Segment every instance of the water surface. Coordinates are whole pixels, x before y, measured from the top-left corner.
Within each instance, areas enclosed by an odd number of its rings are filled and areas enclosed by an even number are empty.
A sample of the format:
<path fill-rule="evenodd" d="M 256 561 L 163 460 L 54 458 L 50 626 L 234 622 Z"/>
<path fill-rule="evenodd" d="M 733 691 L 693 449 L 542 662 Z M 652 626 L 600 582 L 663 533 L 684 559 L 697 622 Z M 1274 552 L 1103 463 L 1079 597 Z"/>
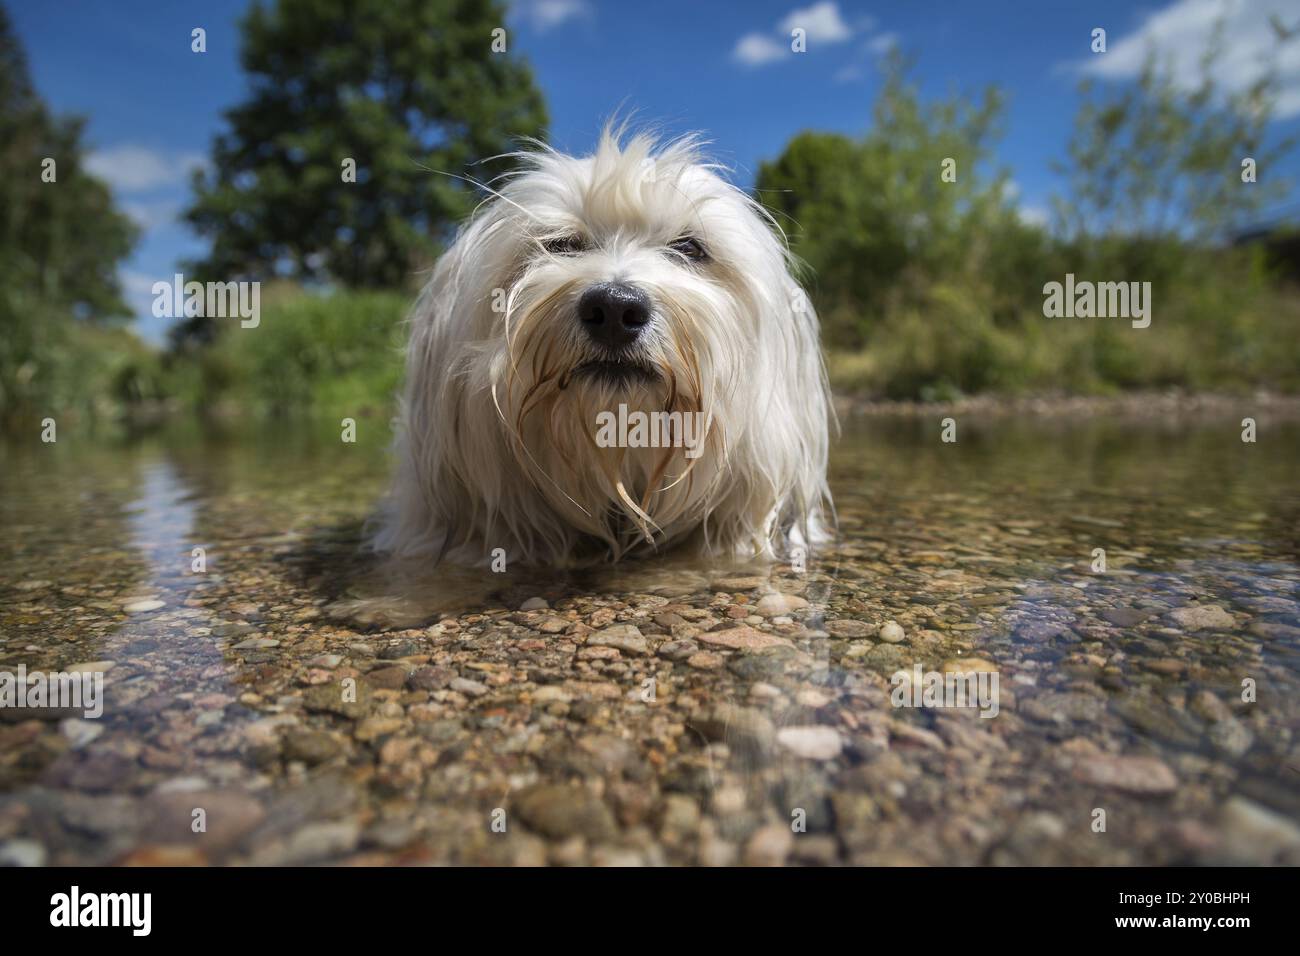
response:
<path fill-rule="evenodd" d="M 800 571 L 788 565 L 723 566 L 685 556 L 566 574 L 511 568 L 506 574 L 378 565 L 358 548 L 363 522 L 383 488 L 389 465 L 378 423 L 364 423 L 359 444 L 308 426 L 212 436 L 184 430 L 130 441 L 94 442 L 61 425 L 57 445 L 11 443 L 0 449 L 0 672 L 96 669 L 105 673 L 105 716 L 93 721 L 29 709 L 0 709 L 0 858 L 14 862 L 317 863 L 1300 863 L 1297 647 L 1300 642 L 1300 425 L 1262 421 L 1258 443 L 1241 443 L 1239 418 L 1162 424 L 1139 419 L 961 418 L 956 443 L 941 442 L 938 415 L 851 421 L 831 464 L 841 538 Z M 997 673 L 999 714 L 982 719 L 974 709 L 892 707 L 890 677 L 919 664 L 923 670 Z"/>

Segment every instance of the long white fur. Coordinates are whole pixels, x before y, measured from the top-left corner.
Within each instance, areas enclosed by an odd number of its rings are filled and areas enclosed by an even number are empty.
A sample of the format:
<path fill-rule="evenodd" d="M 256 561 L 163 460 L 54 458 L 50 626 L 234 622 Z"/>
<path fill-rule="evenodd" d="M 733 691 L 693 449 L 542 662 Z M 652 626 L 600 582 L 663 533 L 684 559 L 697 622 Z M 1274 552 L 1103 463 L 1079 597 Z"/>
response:
<path fill-rule="evenodd" d="M 815 313 L 791 273 L 791 259 L 775 225 L 758 205 L 700 158 L 699 142 L 689 137 L 658 146 L 652 136 L 606 128 L 593 155 L 576 159 L 542 146 L 517 155 L 521 167 L 481 205 L 435 268 L 410 317 L 405 391 L 397 441 L 399 466 L 374 544 L 379 550 L 469 564 L 486 563 L 498 547 L 514 562 L 560 564 L 614 559 L 684 541 L 711 555 L 772 557 L 823 540 L 830 500 L 825 478 L 832 414 Z M 637 344 L 638 358 L 661 374 L 655 383 L 617 386 L 567 373 L 599 355 L 575 317 L 578 298 L 589 285 L 607 281 L 629 282 L 649 293 L 653 318 Z M 600 410 L 667 410 L 676 383 L 674 409 L 703 412 L 707 426 L 705 452 L 693 461 L 680 449 L 597 448 L 594 437 Z M 704 243 L 710 260 L 695 264 L 668 247 L 684 235 Z M 572 255 L 547 252 L 546 242 L 571 235 L 583 237 L 587 250 Z"/>

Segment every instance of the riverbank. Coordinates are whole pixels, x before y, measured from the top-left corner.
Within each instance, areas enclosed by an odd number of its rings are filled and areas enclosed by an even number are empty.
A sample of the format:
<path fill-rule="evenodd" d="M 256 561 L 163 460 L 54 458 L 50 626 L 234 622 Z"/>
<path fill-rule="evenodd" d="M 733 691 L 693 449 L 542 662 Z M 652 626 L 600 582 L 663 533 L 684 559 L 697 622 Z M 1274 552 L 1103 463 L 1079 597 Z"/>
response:
<path fill-rule="evenodd" d="M 859 394 L 837 394 L 834 401 L 837 415 L 854 417 L 899 417 L 976 415 L 983 418 L 1008 416 L 1023 417 L 1101 418 L 1157 420 L 1202 420 L 1226 418 L 1238 415 L 1289 421 L 1300 418 L 1300 395 L 1268 391 L 1234 393 L 1212 392 L 1198 393 L 1179 390 L 1130 392 L 1111 395 L 1073 395 L 1058 393 L 1019 395 L 982 394 L 949 401 L 907 401 L 885 400 Z"/>

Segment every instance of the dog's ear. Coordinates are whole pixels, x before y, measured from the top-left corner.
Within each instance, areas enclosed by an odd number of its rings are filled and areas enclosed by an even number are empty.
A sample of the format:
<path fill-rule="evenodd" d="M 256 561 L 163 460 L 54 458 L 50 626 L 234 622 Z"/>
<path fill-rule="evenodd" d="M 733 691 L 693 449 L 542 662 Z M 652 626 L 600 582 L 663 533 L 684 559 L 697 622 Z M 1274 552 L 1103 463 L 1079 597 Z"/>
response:
<path fill-rule="evenodd" d="M 398 470 L 382 526 L 374 540 L 376 547 L 401 554 L 437 557 L 458 540 L 458 516 L 469 514 L 472 506 L 465 475 L 477 465 L 465 459 L 467 446 L 472 452 L 472 439 L 489 433 L 480 420 L 490 399 L 483 395 L 471 396 L 473 370 L 469 365 L 472 343 L 490 334 L 493 279 L 489 266 L 503 255 L 492 248 L 501 213 L 494 203 L 485 203 L 439 260 L 408 317 L 405 382 L 397 434 Z"/>
<path fill-rule="evenodd" d="M 771 311 L 758 338 L 764 349 L 765 380 L 771 383 L 760 420 L 765 467 L 775 483 L 781 506 L 772 530 L 781 539 L 771 542 L 779 552 L 785 545 L 787 536 L 804 544 L 825 539 L 821 529 L 832 520 L 826 474 L 831 430 L 837 428 L 821 345 L 819 322 L 814 303 L 800 277 L 809 271 L 788 251 L 784 238 L 767 212 L 755 203 L 750 207 L 762 235 L 755 240 L 761 250 L 753 279 L 765 287 L 761 297 Z"/>

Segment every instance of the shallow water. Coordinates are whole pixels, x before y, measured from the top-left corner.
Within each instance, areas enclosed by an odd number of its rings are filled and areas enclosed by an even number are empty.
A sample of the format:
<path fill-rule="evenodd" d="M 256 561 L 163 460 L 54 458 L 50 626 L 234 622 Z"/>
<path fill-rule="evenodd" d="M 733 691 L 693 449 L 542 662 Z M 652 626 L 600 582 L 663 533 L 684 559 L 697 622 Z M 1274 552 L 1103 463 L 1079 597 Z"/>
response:
<path fill-rule="evenodd" d="M 388 464 L 378 423 L 364 423 L 358 445 L 307 429 L 219 437 L 182 433 L 97 445 L 62 427 L 58 444 L 0 448 L 0 673 L 96 670 L 104 674 L 104 716 L 88 721 L 51 709 L 0 707 L 0 862 L 926 863 L 1300 863 L 1297 651 L 1300 646 L 1300 424 L 1262 421 L 1258 443 L 1242 444 L 1236 419 L 1182 423 L 962 417 L 956 443 L 942 443 L 937 416 L 854 420 L 835 449 L 832 472 L 841 539 L 799 571 L 787 565 L 724 567 L 682 556 L 585 572 L 464 572 L 380 566 L 358 551 L 362 522 L 382 489 Z M 892 706 L 893 674 L 913 670 L 997 674 L 997 716 L 982 719 L 977 708 Z"/>

